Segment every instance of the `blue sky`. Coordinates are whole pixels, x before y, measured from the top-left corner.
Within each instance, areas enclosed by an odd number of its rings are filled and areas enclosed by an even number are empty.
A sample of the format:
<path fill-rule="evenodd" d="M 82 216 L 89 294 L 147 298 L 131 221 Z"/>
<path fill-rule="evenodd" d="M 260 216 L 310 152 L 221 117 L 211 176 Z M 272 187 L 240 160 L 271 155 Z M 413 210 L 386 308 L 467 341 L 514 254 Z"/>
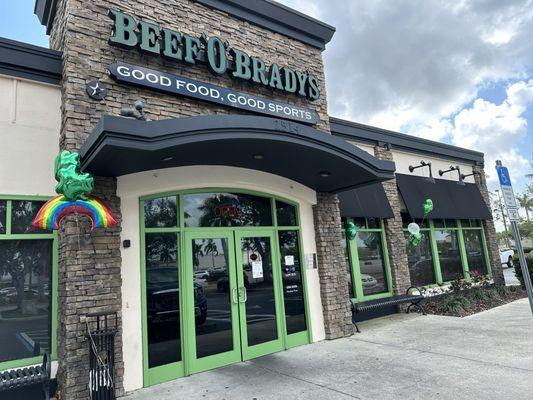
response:
<path fill-rule="evenodd" d="M 490 190 L 497 187 L 493 167 L 495 158 L 503 158 L 509 167 L 517 192 L 522 191 L 528 182 L 524 175 L 533 172 L 533 22 L 533 0 L 492 1 L 482 0 L 457 3 L 434 0 L 361 0 L 352 3 L 341 0 L 278 0 L 285 4 L 336 26 L 337 32 L 324 54 L 330 115 L 344 118 L 485 152 Z M 0 36 L 48 47 L 48 38 L 33 11 L 34 0 L 4 1 L 0 1 Z"/>

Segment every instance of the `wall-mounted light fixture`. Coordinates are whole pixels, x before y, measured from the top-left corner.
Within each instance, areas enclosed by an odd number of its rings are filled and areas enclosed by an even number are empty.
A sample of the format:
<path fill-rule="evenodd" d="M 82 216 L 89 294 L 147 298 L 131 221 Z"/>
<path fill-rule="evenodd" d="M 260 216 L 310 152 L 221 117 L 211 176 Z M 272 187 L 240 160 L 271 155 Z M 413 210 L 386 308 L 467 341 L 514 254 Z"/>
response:
<path fill-rule="evenodd" d="M 459 165 L 455 166 L 450 165 L 450 168 L 446 170 L 438 170 L 439 176 L 443 176 L 445 174 L 450 172 L 457 171 L 459 179 L 458 184 L 463 185 L 464 185 L 463 178 L 463 174 L 461 174 Z"/>
<path fill-rule="evenodd" d="M 476 171 L 472 172 L 474 173 L 466 174 L 460 174 L 460 177 L 463 182 L 465 178 L 476 175 L 481 176 L 481 173 Z"/>
<path fill-rule="evenodd" d="M 121 110 L 121 116 L 132 118 L 134 118 L 138 120 L 146 121 L 146 114 L 144 113 L 142 100 L 138 99 L 137 99 L 134 104 L 134 109 L 129 107 L 123 107 Z M 135 111 L 136 109 L 137 113 Z"/>
<path fill-rule="evenodd" d="M 429 171 L 429 176 L 427 179 L 434 183 L 434 179 L 432 173 L 432 169 L 431 162 L 425 162 L 423 159 L 422 161 L 421 159 L 420 164 L 421 165 L 415 166 L 410 165 L 408 169 L 412 174 L 415 169 L 416 169 L 424 167 L 428 167 Z"/>

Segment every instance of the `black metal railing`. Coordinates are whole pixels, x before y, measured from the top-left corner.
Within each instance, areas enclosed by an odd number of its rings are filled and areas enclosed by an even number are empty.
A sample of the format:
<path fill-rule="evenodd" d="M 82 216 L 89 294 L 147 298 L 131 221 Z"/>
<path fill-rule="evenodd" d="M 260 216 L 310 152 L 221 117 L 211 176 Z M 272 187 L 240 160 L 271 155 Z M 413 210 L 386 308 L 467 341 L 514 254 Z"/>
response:
<path fill-rule="evenodd" d="M 115 346 L 114 342 L 117 331 L 117 313 L 95 313 L 86 315 L 87 333 L 89 344 L 89 390 L 91 400 L 115 400 Z"/>

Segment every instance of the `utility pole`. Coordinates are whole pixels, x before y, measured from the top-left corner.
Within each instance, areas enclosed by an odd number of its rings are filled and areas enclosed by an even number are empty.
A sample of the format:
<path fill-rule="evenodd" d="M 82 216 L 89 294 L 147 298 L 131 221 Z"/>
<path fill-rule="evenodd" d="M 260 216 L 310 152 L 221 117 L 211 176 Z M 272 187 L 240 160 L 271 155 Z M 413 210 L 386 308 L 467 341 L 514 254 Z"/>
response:
<path fill-rule="evenodd" d="M 499 188 L 494 190 L 497 193 L 498 197 L 498 203 L 501 213 L 504 225 L 506 235 L 505 238 L 507 245 L 508 248 L 510 248 L 510 242 L 508 234 L 508 228 L 507 224 L 506 215 L 504 211 L 504 207 Z"/>
<path fill-rule="evenodd" d="M 523 277 L 524 285 L 526 289 L 532 314 L 533 314 L 533 289 L 530 275 L 521 242 L 520 234 L 517 222 L 518 222 L 520 218 L 518 210 L 518 207 L 512 187 L 508 169 L 502 165 L 501 161 L 497 159 L 496 165 L 500 186 L 507 210 L 513 234 L 518 255 Z"/>

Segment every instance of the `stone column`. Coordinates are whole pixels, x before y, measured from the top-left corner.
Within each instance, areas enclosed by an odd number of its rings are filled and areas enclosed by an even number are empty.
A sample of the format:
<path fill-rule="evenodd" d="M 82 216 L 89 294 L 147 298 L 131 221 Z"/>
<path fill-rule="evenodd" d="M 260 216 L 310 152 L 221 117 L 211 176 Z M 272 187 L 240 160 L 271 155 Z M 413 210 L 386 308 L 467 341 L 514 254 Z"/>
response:
<path fill-rule="evenodd" d="M 484 231 L 489 255 L 489 259 L 491 267 L 494 283 L 498 285 L 505 285 L 505 281 L 499 253 L 497 237 L 493 219 L 482 220 L 482 224 Z M 491 210 L 490 198 L 488 189 L 486 183 L 486 178 L 483 166 L 474 166 L 473 169 L 475 181 L 489 210 Z"/>
<path fill-rule="evenodd" d="M 394 218 L 384 220 L 386 238 L 392 275 L 393 291 L 394 295 L 401 294 L 405 294 L 406 290 L 411 286 L 410 274 L 408 266 L 408 259 L 406 249 L 406 242 L 403 231 L 401 213 L 401 203 L 395 178 L 382 183 L 386 195 L 394 214 Z M 389 146 L 386 147 L 378 145 L 374 147 L 374 154 L 377 159 L 393 161 L 393 156 Z"/>
<path fill-rule="evenodd" d="M 334 194 L 317 193 L 317 204 L 313 207 L 314 215 L 315 233 L 317 252 L 318 270 L 320 281 L 321 296 L 323 309 L 326 339 L 335 339 L 352 335 L 353 331 L 349 293 L 346 262 L 342 244 L 341 221 L 338 196 Z"/>
<path fill-rule="evenodd" d="M 119 332 L 115 338 L 115 384 L 117 396 L 122 395 L 122 379 L 123 373 L 121 327 L 121 284 L 120 225 L 106 229 L 96 229 L 91 231 L 90 222 L 82 216 L 70 216 L 63 220 L 59 234 L 58 281 L 58 354 L 59 366 L 57 380 L 62 399 L 89 399 L 89 342 L 87 338 L 86 315 L 91 313 L 108 312 L 117 312 Z M 115 194 L 116 184 L 115 179 L 105 178 L 96 178 L 94 194 L 103 199 L 112 209 L 116 217 L 120 222 L 120 200 Z"/>

